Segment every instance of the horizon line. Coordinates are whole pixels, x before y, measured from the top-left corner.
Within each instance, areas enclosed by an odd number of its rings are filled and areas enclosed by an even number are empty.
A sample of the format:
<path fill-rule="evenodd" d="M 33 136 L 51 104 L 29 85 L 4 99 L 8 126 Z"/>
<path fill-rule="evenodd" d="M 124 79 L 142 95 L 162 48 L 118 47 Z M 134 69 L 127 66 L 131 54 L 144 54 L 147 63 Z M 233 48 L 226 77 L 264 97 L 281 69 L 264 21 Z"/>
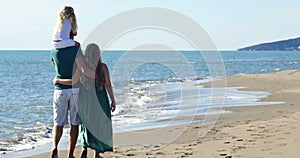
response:
<path fill-rule="evenodd" d="M 138 49 L 136 50 L 130 50 L 133 51 L 236 51 L 239 49 L 225 49 L 221 50 L 223 49 L 213 50 L 204 50 L 188 49 L 182 49 L 174 50 L 160 49 L 162 50 L 158 49 L 152 49 L 154 50 L 148 49 Z M 52 49 L 0 49 L 0 51 L 49 51 Z M 128 48 L 128 50 L 126 49 L 107 49 L 103 51 L 130 51 Z"/>

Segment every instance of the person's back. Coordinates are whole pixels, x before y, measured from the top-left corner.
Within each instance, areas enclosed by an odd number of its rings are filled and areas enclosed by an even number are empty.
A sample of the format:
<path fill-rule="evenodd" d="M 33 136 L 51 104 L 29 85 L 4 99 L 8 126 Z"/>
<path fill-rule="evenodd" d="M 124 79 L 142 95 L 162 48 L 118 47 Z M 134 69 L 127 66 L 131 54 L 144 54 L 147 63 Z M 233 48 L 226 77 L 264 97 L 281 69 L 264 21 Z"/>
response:
<path fill-rule="evenodd" d="M 68 79 L 72 78 L 73 72 L 75 71 L 76 65 L 75 60 L 78 52 L 78 57 L 82 56 L 82 51 L 81 53 L 80 47 L 74 46 L 73 47 L 69 47 L 61 49 L 52 49 L 51 52 L 52 59 L 54 60 L 56 73 L 56 77 L 59 78 L 64 79 Z M 72 88 L 72 86 L 68 85 L 56 84 L 55 87 L 55 89 L 59 90 L 60 89 L 65 89 Z"/>

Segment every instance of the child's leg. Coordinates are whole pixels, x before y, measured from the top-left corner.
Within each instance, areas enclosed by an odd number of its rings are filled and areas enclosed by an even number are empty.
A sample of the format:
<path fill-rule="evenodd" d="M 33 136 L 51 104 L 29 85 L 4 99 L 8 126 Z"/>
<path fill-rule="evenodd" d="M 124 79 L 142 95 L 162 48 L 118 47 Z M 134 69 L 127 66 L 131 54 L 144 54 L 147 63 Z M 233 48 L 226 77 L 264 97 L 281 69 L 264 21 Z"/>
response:
<path fill-rule="evenodd" d="M 69 47 L 77 45 L 76 44 L 76 42 L 74 40 L 70 39 L 66 40 L 63 40 L 59 42 L 54 42 L 52 43 L 53 47 L 57 49 Z"/>

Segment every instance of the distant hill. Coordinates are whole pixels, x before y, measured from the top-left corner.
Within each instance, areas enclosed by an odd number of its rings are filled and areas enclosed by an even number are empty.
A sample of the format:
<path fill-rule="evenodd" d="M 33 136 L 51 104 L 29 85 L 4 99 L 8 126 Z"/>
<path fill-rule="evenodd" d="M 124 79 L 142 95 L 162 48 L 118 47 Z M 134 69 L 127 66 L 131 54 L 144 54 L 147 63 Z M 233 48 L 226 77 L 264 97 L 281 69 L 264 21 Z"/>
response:
<path fill-rule="evenodd" d="M 294 39 L 290 39 L 286 40 L 278 41 L 267 43 L 262 43 L 260 44 L 247 47 L 238 49 L 239 50 L 279 50 L 283 51 L 286 50 L 300 50 L 300 38 L 296 38 Z"/>

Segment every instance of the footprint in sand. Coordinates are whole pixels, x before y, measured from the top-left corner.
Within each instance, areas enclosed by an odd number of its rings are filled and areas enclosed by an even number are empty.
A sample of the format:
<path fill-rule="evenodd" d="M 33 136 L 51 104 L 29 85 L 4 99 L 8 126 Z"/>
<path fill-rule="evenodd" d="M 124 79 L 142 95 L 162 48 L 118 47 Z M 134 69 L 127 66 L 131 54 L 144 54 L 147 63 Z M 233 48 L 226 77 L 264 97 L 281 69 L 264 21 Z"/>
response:
<path fill-rule="evenodd" d="M 185 147 L 197 146 L 198 143 L 194 143 L 192 144 L 182 146 Z"/>
<path fill-rule="evenodd" d="M 233 136 L 232 135 L 232 139 L 235 139 L 239 137 Z"/>
<path fill-rule="evenodd" d="M 264 135 L 265 134 L 253 133 L 255 134 L 251 134 L 251 136 L 258 136 L 263 137 Z"/>
<path fill-rule="evenodd" d="M 293 127 L 289 127 L 292 129 L 293 129 L 293 130 L 297 128 L 298 127 L 291 126 Z"/>
<path fill-rule="evenodd" d="M 266 129 L 261 130 L 263 131 L 259 131 L 259 133 L 268 133 L 270 131 Z"/>
<path fill-rule="evenodd" d="M 252 120 L 247 120 L 246 119 L 245 124 L 249 124 L 251 121 Z"/>
<path fill-rule="evenodd" d="M 270 144 L 274 142 L 270 141 L 265 141 L 262 143 L 266 144 Z"/>
<path fill-rule="evenodd" d="M 226 158 L 232 158 L 232 156 L 225 154 L 220 154 L 220 156 L 224 156 Z"/>
<path fill-rule="evenodd" d="M 286 127 L 288 125 L 279 125 L 279 127 Z"/>
<path fill-rule="evenodd" d="M 156 155 L 167 155 L 165 153 L 161 152 L 157 152 Z"/>
<path fill-rule="evenodd" d="M 250 129 L 245 130 L 248 132 L 254 132 L 258 130 Z"/>
<path fill-rule="evenodd" d="M 220 149 L 216 151 L 220 152 L 225 152 L 227 150 L 225 149 Z"/>
<path fill-rule="evenodd" d="M 287 144 L 287 143 L 283 143 L 281 144 L 277 145 L 281 147 L 288 145 Z"/>
<path fill-rule="evenodd" d="M 263 139 L 265 137 L 261 136 L 256 136 L 251 138 L 255 139 Z"/>
<path fill-rule="evenodd" d="M 246 147 L 244 146 L 238 146 L 233 148 L 233 152 L 236 152 L 237 150 L 246 149 Z"/>
<path fill-rule="evenodd" d="M 137 151 L 137 149 L 131 148 L 132 149 L 127 149 L 126 152 L 135 151 Z"/>
<path fill-rule="evenodd" d="M 275 137 L 275 135 L 266 135 L 266 138 Z"/>
<path fill-rule="evenodd" d="M 193 152 L 185 152 L 184 154 L 188 156 L 189 155 L 193 155 Z"/>
<path fill-rule="evenodd" d="M 282 155 L 284 153 L 276 152 L 271 152 L 271 154 L 278 155 Z"/>
<path fill-rule="evenodd" d="M 265 149 L 261 149 L 261 151 L 269 151 L 273 149 L 271 148 L 267 148 Z"/>
<path fill-rule="evenodd" d="M 129 154 L 126 154 L 126 156 L 131 157 L 131 156 L 135 156 L 135 155 L 131 153 L 127 153 Z"/>
<path fill-rule="evenodd" d="M 254 140 L 250 139 L 250 140 L 247 141 L 249 142 L 256 142 L 256 140 Z"/>
<path fill-rule="evenodd" d="M 185 152 L 176 152 L 173 154 L 183 154 Z"/>
<path fill-rule="evenodd" d="M 146 145 L 144 147 L 145 149 L 149 149 L 151 147 Z"/>
<path fill-rule="evenodd" d="M 154 155 L 152 153 L 148 153 L 147 151 L 146 155 Z"/>

